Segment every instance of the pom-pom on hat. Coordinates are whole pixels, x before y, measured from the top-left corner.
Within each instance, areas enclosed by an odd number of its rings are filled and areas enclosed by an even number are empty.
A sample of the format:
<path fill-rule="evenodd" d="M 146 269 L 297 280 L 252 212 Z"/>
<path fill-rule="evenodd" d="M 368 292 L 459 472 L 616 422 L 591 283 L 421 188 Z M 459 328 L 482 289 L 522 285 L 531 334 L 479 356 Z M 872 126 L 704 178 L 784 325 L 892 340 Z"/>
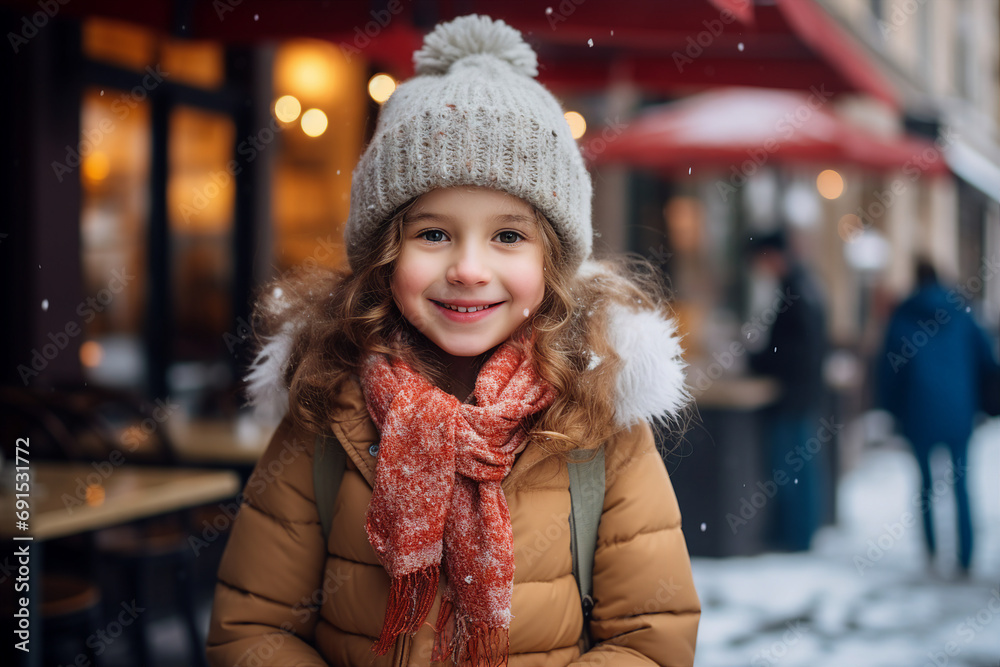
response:
<path fill-rule="evenodd" d="M 425 39 L 422 48 L 414 53 L 416 76 L 400 85 L 382 107 L 374 135 L 353 173 L 350 212 L 345 230 L 348 259 L 355 272 L 363 250 L 376 238 L 380 228 L 401 205 L 434 189 L 462 185 L 482 186 L 504 191 L 535 206 L 552 224 L 565 248 L 564 261 L 575 271 L 592 250 L 591 180 L 556 97 L 534 79 L 537 72 L 537 56 L 515 28 L 486 16 L 468 15 L 437 26 Z"/>

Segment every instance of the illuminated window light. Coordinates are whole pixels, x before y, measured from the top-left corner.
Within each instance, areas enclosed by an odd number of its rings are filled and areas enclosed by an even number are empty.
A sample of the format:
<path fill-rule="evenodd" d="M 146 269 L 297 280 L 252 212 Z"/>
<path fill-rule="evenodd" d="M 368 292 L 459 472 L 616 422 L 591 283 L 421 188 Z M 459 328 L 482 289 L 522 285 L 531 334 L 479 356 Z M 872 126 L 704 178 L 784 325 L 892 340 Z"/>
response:
<path fill-rule="evenodd" d="M 572 137 L 577 140 L 585 134 L 587 127 L 586 121 L 580 113 L 573 111 L 565 112 L 564 116 L 570 128 Z"/>
<path fill-rule="evenodd" d="M 297 98 L 291 95 L 286 95 L 277 99 L 274 106 L 275 117 L 280 121 L 287 123 L 292 123 L 298 118 L 301 112 L 301 104 Z"/>
<path fill-rule="evenodd" d="M 396 88 L 396 82 L 389 74 L 375 74 L 368 82 L 368 92 L 372 99 L 379 104 L 383 104 L 392 94 Z"/>
<path fill-rule="evenodd" d="M 317 137 L 323 134 L 326 130 L 328 126 L 328 120 L 326 114 L 319 109 L 314 108 L 308 110 L 302 114 L 301 125 L 304 133 L 311 137 Z"/>
<path fill-rule="evenodd" d="M 86 341 L 80 346 L 79 354 L 82 365 L 88 368 L 94 368 L 100 365 L 103 357 L 103 350 L 100 344 L 95 341 Z"/>
<path fill-rule="evenodd" d="M 110 161 L 106 153 L 102 151 L 95 151 L 84 159 L 82 167 L 84 177 L 89 181 L 94 183 L 102 181 L 110 174 Z"/>
<path fill-rule="evenodd" d="M 844 188 L 844 183 L 843 179 L 839 173 L 833 170 L 828 169 L 821 172 L 818 176 L 816 182 L 817 189 L 824 198 L 831 200 L 839 198 L 843 194 Z"/>

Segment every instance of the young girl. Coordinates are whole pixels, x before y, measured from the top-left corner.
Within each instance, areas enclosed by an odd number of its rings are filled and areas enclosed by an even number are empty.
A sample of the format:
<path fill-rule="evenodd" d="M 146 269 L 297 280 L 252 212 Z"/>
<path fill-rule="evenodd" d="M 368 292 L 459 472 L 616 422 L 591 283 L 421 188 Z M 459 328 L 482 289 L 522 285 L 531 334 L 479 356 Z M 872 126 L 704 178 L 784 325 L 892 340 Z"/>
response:
<path fill-rule="evenodd" d="M 253 474 L 221 564 L 209 639 L 209 657 L 214 665 L 691 665 L 700 611 L 673 491 L 647 422 L 676 419 L 687 400 L 679 344 L 652 275 L 641 280 L 616 267 L 588 259 L 591 251 L 591 181 L 556 99 L 535 80 L 536 57 L 515 29 L 486 17 L 468 16 L 437 26 L 414 57 L 417 76 L 399 87 L 382 109 L 374 136 L 353 175 L 351 210 L 345 233 L 350 268 L 337 275 L 305 275 L 279 282 L 258 305 L 257 322 L 267 341 L 248 377 L 254 403 L 287 414 Z M 571 556 L 569 465 L 603 451 L 605 491 L 596 543 L 578 547 L 593 550 L 593 606 L 582 604 Z M 313 477 L 317 433 L 346 451 L 346 466 L 333 507 L 329 538 L 324 537 Z"/>

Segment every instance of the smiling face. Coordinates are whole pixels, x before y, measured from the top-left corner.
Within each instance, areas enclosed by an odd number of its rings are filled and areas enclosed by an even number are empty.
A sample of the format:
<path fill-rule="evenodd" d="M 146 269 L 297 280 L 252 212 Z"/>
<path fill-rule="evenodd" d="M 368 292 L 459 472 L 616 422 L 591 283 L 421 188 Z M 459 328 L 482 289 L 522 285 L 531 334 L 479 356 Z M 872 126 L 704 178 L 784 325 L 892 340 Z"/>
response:
<path fill-rule="evenodd" d="M 442 351 L 455 357 L 473 357 L 492 349 L 509 338 L 538 308 L 544 296 L 543 243 L 532 206 L 513 196 L 486 188 L 462 186 L 431 191 L 417 200 L 403 222 L 401 252 L 397 260 L 391 282 L 393 297 L 403 316 Z"/>

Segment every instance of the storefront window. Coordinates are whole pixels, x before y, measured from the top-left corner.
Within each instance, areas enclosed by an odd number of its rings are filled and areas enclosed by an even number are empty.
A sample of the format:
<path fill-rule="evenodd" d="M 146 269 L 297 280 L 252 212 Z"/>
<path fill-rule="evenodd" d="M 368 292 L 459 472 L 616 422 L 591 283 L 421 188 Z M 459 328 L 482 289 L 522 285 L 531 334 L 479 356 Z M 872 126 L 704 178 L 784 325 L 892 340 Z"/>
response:
<path fill-rule="evenodd" d="M 327 43 L 308 40 L 297 40 L 280 46 L 275 55 L 272 111 L 280 129 L 280 147 L 273 164 L 274 263 L 279 271 L 302 265 L 338 266 L 343 260 L 342 226 L 348 215 L 351 172 L 361 152 L 368 109 L 366 70 L 360 59 L 348 60 L 340 50 Z M 311 118 L 319 118 L 319 112 L 326 118 L 326 128 L 320 129 Z"/>
<path fill-rule="evenodd" d="M 82 188 L 81 226 L 82 260 L 85 292 L 96 300 L 81 314 L 85 339 L 81 349 L 81 362 L 88 376 L 98 384 L 136 386 L 143 382 L 145 372 L 140 341 L 147 286 L 145 267 L 150 149 L 150 110 L 147 102 L 124 103 L 127 94 L 112 89 L 88 88 L 84 94 L 81 112 L 80 177 Z"/>

